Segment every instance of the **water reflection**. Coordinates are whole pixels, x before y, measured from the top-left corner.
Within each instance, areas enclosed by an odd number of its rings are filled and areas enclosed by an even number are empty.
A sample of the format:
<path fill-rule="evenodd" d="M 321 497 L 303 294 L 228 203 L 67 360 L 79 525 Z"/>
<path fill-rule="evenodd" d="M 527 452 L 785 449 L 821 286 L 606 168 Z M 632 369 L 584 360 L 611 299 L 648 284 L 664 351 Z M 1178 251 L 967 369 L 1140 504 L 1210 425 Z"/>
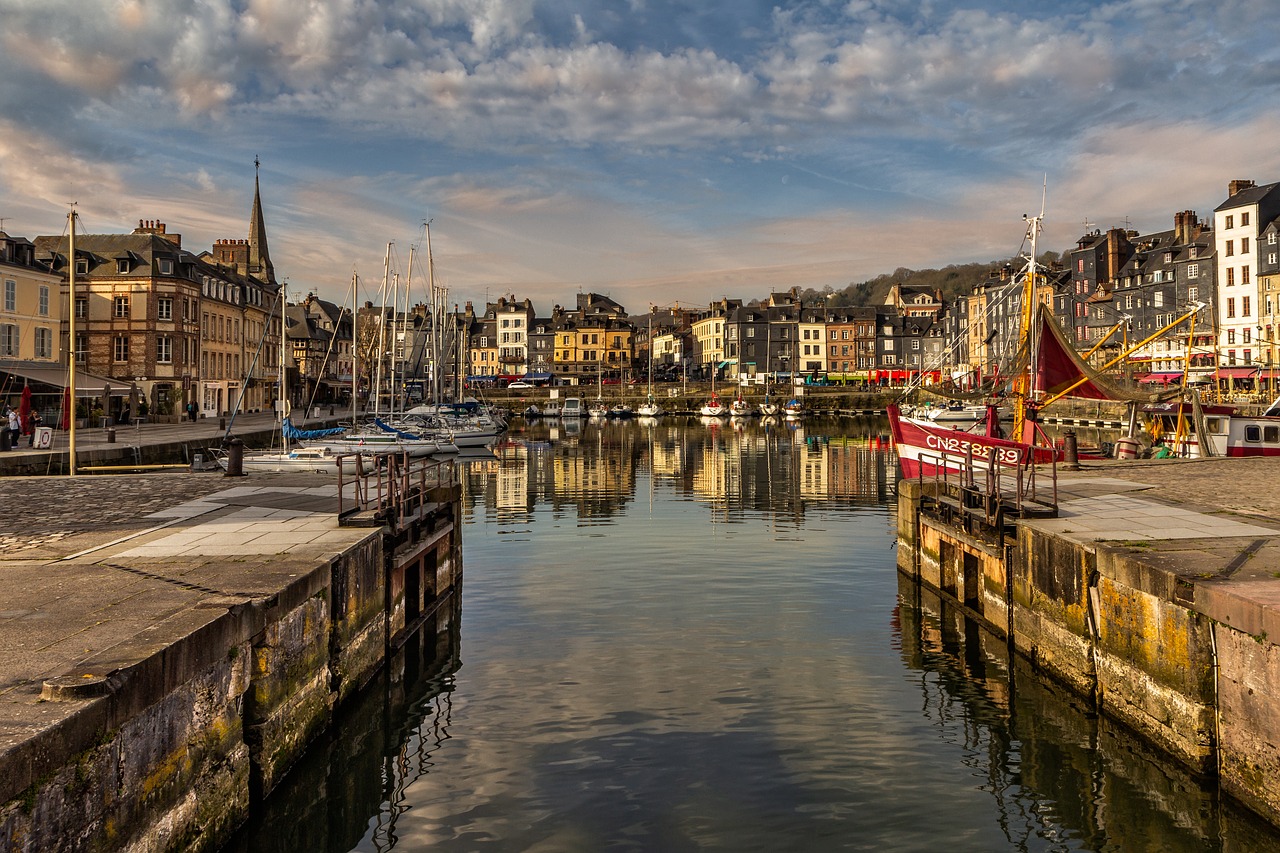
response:
<path fill-rule="evenodd" d="M 1275 849 L 1272 831 L 1220 801 L 1132 738 L 1012 663 L 1004 643 L 900 577 L 895 570 L 894 463 L 874 422 L 806 422 L 801 426 L 666 419 L 656 422 L 518 426 L 491 455 L 466 462 L 462 630 L 423 654 L 424 665 L 397 664 L 290 777 L 234 850 L 583 850 L 1172 851 Z"/>
<path fill-rule="evenodd" d="M 918 674 L 922 714 L 939 738 L 955 741 L 964 749 L 980 788 L 991 796 L 1000 829 L 1011 850 L 1175 851 L 1280 850 L 1280 833 L 1237 805 L 1222 798 L 1109 719 L 1092 714 L 1078 698 L 1040 679 L 1025 660 L 1009 653 L 1007 644 L 940 597 L 899 575 L 900 621 L 903 661 Z"/>
<path fill-rule="evenodd" d="M 539 505 L 549 505 L 559 511 L 572 511 L 582 523 L 607 523 L 623 514 L 628 504 L 657 497 L 700 500 L 722 511 L 721 519 L 732 522 L 761 516 L 802 525 L 807 507 L 831 501 L 883 504 L 894 495 L 895 465 L 884 451 L 888 446 L 885 422 L 845 420 L 837 430 L 833 422 L 784 423 L 772 418 L 742 420 L 642 418 L 634 421 L 591 423 L 535 422 L 516 426 L 494 450 L 497 457 L 489 463 L 467 466 L 468 494 L 483 495 L 483 504 L 503 518 L 529 517 Z"/>

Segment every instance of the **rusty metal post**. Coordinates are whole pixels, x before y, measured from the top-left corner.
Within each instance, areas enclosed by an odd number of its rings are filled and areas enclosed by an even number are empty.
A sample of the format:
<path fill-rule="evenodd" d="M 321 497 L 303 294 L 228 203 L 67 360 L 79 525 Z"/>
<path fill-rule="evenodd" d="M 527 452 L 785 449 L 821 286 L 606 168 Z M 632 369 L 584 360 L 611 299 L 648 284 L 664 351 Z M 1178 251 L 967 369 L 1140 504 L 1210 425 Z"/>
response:
<path fill-rule="evenodd" d="M 243 441 L 237 438 L 233 438 L 229 443 L 227 453 L 227 463 L 225 476 L 230 477 L 236 477 L 243 476 Z"/>
<path fill-rule="evenodd" d="M 1077 436 L 1074 430 L 1066 430 L 1063 435 L 1064 449 L 1064 467 L 1068 470 L 1079 470 Z"/>

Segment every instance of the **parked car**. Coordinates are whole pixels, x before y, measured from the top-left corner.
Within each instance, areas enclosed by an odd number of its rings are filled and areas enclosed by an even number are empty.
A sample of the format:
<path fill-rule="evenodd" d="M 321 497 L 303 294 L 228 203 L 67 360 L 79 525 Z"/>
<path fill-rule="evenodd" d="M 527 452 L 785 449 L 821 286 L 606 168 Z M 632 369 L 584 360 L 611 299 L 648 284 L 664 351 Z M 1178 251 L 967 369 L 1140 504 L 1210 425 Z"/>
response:
<path fill-rule="evenodd" d="M 522 381 L 511 382 L 507 387 L 509 389 L 515 390 L 524 389 L 531 389 L 539 387 L 535 384 Z"/>

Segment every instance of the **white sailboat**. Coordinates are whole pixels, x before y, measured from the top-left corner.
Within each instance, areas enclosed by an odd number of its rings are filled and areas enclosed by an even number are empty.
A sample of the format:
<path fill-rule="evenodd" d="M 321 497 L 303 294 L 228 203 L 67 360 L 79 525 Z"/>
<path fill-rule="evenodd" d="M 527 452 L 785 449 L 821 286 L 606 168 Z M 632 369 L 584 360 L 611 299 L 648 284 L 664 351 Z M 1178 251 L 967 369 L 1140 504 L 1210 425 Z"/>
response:
<path fill-rule="evenodd" d="M 280 417 L 281 449 L 244 451 L 240 462 L 243 473 L 306 473 L 337 474 L 340 469 L 352 473 L 371 468 L 379 464 L 375 454 L 363 448 L 349 450 L 329 444 L 299 444 L 301 438 L 318 439 L 327 436 L 336 436 L 346 431 L 340 428 L 308 431 L 295 429 L 290 420 L 290 407 L 286 389 L 287 317 L 283 306 L 285 299 L 283 291 L 278 295 L 282 306 L 280 314 L 281 322 L 277 407 Z M 221 450 L 212 454 L 220 467 L 227 471 L 230 462 L 228 452 Z"/>
<path fill-rule="evenodd" d="M 716 418 L 725 416 L 729 414 L 729 410 L 720 399 L 715 390 L 715 379 L 716 369 L 713 365 L 711 379 L 711 394 L 709 398 L 699 410 L 700 414 L 705 417 L 712 417 Z"/>
<path fill-rule="evenodd" d="M 664 412 L 660 404 L 656 400 L 653 391 L 653 350 L 652 327 L 652 310 L 649 319 L 649 336 L 648 340 L 649 354 L 648 379 L 648 391 L 646 401 L 637 408 L 637 414 L 642 417 L 656 418 L 662 416 Z"/>

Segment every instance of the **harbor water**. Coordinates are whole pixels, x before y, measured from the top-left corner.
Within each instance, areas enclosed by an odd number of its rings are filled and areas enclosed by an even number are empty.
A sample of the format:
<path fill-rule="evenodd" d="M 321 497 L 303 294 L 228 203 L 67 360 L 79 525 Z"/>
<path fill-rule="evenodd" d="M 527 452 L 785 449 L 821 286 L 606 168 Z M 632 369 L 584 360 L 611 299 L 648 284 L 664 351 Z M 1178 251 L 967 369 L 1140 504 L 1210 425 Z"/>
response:
<path fill-rule="evenodd" d="M 228 850 L 763 851 L 1196 851 L 1278 849 L 1272 831 L 1008 656 L 1004 643 L 937 599 L 902 580 L 895 569 L 895 463 L 879 422 L 853 419 L 785 424 L 667 419 L 561 425 L 518 422 L 499 447 L 464 463 L 463 597 L 401 655 L 297 767 Z"/>

